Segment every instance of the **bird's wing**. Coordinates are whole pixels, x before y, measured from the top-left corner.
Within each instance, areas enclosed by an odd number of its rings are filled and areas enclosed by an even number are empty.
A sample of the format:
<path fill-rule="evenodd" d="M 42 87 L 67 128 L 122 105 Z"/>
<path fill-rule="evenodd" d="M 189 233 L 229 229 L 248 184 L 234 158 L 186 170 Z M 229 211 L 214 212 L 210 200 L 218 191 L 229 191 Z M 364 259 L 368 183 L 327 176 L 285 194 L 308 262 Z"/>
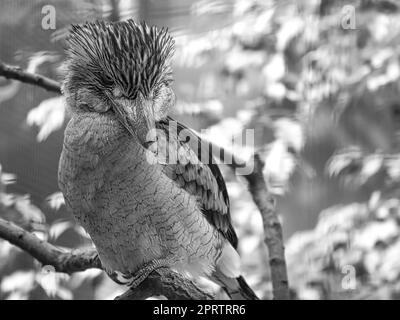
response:
<path fill-rule="evenodd" d="M 163 171 L 169 178 L 173 180 L 181 187 L 191 194 L 196 195 L 203 212 L 209 222 L 218 229 L 231 244 L 236 249 L 238 240 L 231 222 L 229 203 L 229 199 L 224 179 L 217 164 L 214 163 L 210 144 L 200 139 L 194 132 L 172 118 L 168 117 L 167 119 L 160 121 L 156 123 L 157 133 L 157 147 L 148 146 L 157 156 L 158 161 L 162 165 Z"/>

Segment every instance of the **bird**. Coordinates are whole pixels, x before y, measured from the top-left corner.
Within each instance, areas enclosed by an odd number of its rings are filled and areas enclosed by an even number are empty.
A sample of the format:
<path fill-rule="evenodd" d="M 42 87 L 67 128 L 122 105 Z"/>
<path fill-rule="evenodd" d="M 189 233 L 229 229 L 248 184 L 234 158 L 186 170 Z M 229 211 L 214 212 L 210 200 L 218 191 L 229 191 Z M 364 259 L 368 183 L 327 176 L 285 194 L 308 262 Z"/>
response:
<path fill-rule="evenodd" d="M 65 129 L 62 152 L 59 159 L 58 181 L 68 209 L 89 234 L 98 252 L 103 268 L 114 281 L 135 288 L 157 268 L 167 268 L 186 276 L 207 278 L 221 286 L 232 299 L 259 299 L 242 276 L 241 260 L 237 250 L 238 240 L 231 220 L 229 199 L 225 182 L 218 165 L 213 160 L 209 143 L 203 140 L 191 129 L 172 118 L 169 114 L 176 100 L 172 84 L 173 80 L 171 62 L 175 47 L 174 41 L 167 28 L 161 28 L 130 20 L 115 22 L 98 21 L 72 25 L 66 41 L 66 58 L 62 68 L 62 92 L 65 97 L 70 119 Z"/>

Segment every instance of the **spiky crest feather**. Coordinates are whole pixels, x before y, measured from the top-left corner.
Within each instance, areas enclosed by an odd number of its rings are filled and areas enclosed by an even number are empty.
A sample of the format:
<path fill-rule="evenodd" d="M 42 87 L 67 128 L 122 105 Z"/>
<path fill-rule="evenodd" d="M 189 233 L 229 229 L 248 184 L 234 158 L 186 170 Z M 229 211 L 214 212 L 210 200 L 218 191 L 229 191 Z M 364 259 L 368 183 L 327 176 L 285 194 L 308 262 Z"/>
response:
<path fill-rule="evenodd" d="M 149 27 L 145 22 L 137 23 L 131 19 L 126 21 L 111 23 L 102 21 L 90 22 L 79 25 L 72 25 L 72 29 L 67 39 L 67 67 L 71 74 L 70 82 L 91 86 L 93 89 L 101 91 L 117 84 L 122 91 L 123 95 L 129 98 L 135 98 L 140 91 L 144 96 L 148 96 L 152 90 L 162 83 L 168 83 L 172 81 L 172 71 L 170 67 L 170 61 L 174 48 L 174 42 L 166 28 Z"/>

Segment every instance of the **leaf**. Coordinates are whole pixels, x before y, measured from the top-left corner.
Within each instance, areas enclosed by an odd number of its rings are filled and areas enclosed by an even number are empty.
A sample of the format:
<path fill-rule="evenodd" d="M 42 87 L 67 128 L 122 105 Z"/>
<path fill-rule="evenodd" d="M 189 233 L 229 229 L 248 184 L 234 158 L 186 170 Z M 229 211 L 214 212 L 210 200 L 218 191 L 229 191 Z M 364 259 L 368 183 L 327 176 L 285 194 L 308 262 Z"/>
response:
<path fill-rule="evenodd" d="M 346 168 L 356 160 L 360 160 L 362 156 L 362 154 L 361 150 L 355 147 L 353 148 L 345 149 L 340 152 L 333 155 L 329 162 L 328 163 L 327 168 L 328 174 L 332 177 L 334 177 L 338 175 Z"/>
<path fill-rule="evenodd" d="M 94 279 L 103 274 L 103 271 L 99 269 L 92 268 L 78 273 L 73 273 L 70 280 L 68 284 L 71 289 L 76 289 L 80 287 L 83 283 L 85 281 L 89 281 Z"/>
<path fill-rule="evenodd" d="M 1 240 L 0 241 L 0 270 L 3 270 L 4 267 L 13 263 L 14 263 L 14 257 L 16 252 L 18 252 L 18 251 L 17 247 L 16 247 L 7 241 Z"/>
<path fill-rule="evenodd" d="M 251 68 L 257 69 L 261 68 L 264 64 L 266 57 L 265 53 L 260 51 L 243 50 L 235 50 L 230 53 L 227 58 L 225 62 L 226 68 L 231 72 L 245 71 Z"/>
<path fill-rule="evenodd" d="M 26 221 L 38 223 L 44 223 L 45 221 L 45 216 L 41 210 L 37 207 L 31 203 L 30 196 L 28 195 L 24 195 L 26 196 L 16 196 L 15 201 L 15 207 L 22 215 Z"/>
<path fill-rule="evenodd" d="M 57 296 L 63 299 L 67 300 L 71 300 L 73 296 L 70 290 L 62 286 L 62 283 L 68 280 L 70 276 L 64 273 L 55 272 L 55 268 L 50 265 L 48 269 L 46 266 L 41 269 L 41 271 L 36 274 L 35 280 L 44 290 L 49 297 L 53 298 Z"/>
<path fill-rule="evenodd" d="M 283 194 L 286 190 L 288 186 L 288 181 L 296 166 L 296 160 L 293 154 L 288 152 L 288 146 L 282 139 L 278 139 L 271 143 L 270 147 L 266 157 L 264 160 L 265 164 L 263 169 L 263 173 L 265 177 L 267 183 L 272 193 L 279 194 Z"/>
<path fill-rule="evenodd" d="M 381 261 L 383 263 L 380 267 L 380 273 L 385 281 L 394 282 L 399 278 L 400 270 L 400 262 L 399 258 L 400 246 L 400 241 L 398 241 L 386 251 L 384 256 Z"/>
<path fill-rule="evenodd" d="M 61 128 L 64 122 L 65 118 L 65 98 L 61 96 L 48 99 L 43 101 L 35 108 L 29 111 L 26 121 L 29 126 L 39 126 L 39 132 L 37 136 L 38 142 L 42 142 L 53 132 Z"/>
<path fill-rule="evenodd" d="M 287 91 L 285 86 L 282 83 L 278 82 L 273 82 L 271 83 L 266 83 L 265 92 L 266 95 L 276 100 L 281 101 L 285 96 Z"/>
<path fill-rule="evenodd" d="M 49 235 L 50 239 L 55 240 L 62 234 L 67 230 L 73 227 L 74 225 L 75 224 L 70 221 L 63 221 L 59 222 L 55 222 L 50 226 L 49 231 Z"/>
<path fill-rule="evenodd" d="M 275 133 L 275 137 L 285 143 L 289 147 L 293 148 L 296 152 L 300 152 L 304 145 L 305 139 L 303 129 L 300 123 L 294 120 L 287 118 L 282 118 L 275 121 L 274 125 Z"/>
<path fill-rule="evenodd" d="M 63 194 L 60 192 L 55 192 L 47 197 L 46 200 L 51 208 L 54 210 L 59 210 L 62 205 L 65 205 L 65 200 Z"/>
<path fill-rule="evenodd" d="M 380 191 L 374 191 L 371 195 L 369 200 L 368 202 L 368 206 L 371 211 L 376 210 L 380 204 L 381 198 L 382 195 Z"/>
<path fill-rule="evenodd" d="M 304 26 L 304 20 L 300 17 L 293 16 L 291 19 L 285 19 L 282 24 L 277 34 L 277 49 L 283 51 L 294 37 L 297 35 L 303 30 Z"/>
<path fill-rule="evenodd" d="M 382 87 L 392 82 L 394 82 L 398 80 L 400 76 L 400 69 L 399 65 L 397 61 L 395 61 L 388 64 L 385 74 L 381 74 L 376 76 L 370 77 L 367 82 L 367 86 L 371 91 L 375 91 L 381 87 Z"/>
<path fill-rule="evenodd" d="M 372 222 L 367 225 L 364 229 L 362 229 L 355 233 L 354 246 L 367 249 L 368 250 L 372 249 L 377 243 L 379 241 L 387 244 L 392 238 L 397 236 L 399 232 L 399 228 L 397 224 L 394 220 L 388 220 L 383 222 Z"/>
<path fill-rule="evenodd" d="M 332 231 L 337 230 L 341 230 L 348 231 L 356 227 L 359 222 L 365 220 L 368 216 L 368 212 L 366 206 L 363 204 L 357 203 L 353 203 L 345 206 L 339 205 L 323 210 L 320 214 L 316 228 L 317 232 L 322 235 L 325 235 Z"/>
<path fill-rule="evenodd" d="M 34 73 L 36 73 L 39 66 L 46 62 L 55 62 L 60 58 L 56 54 L 44 51 L 40 51 L 35 53 L 29 58 L 27 69 L 26 67 L 27 72 Z"/>
<path fill-rule="evenodd" d="M 6 185 L 13 184 L 16 182 L 16 178 L 17 178 L 15 174 L 7 173 L 6 174 L 3 170 L 2 172 L 2 167 L 0 163 L 0 186 L 2 185 Z M 1 192 L 1 188 L 0 190 Z"/>
<path fill-rule="evenodd" d="M 223 111 L 223 105 L 220 101 L 215 99 L 211 99 L 203 102 L 195 102 L 179 101 L 176 106 L 175 109 L 179 114 L 197 114 L 201 112 L 202 113 L 210 113 L 214 115 L 221 116 Z"/>
<path fill-rule="evenodd" d="M 374 175 L 382 168 L 384 159 L 382 155 L 380 154 L 371 154 L 373 155 L 366 156 L 363 160 L 360 176 L 363 181 L 365 181 Z"/>
<path fill-rule="evenodd" d="M 399 155 L 395 155 L 397 156 L 390 158 L 386 160 L 385 165 L 387 169 L 387 172 L 390 178 L 395 181 L 399 181 L 400 179 L 400 157 Z"/>
<path fill-rule="evenodd" d="M 264 67 L 262 71 L 264 76 L 267 81 L 272 82 L 277 82 L 282 79 L 282 78 L 285 74 L 286 70 L 284 58 L 282 54 L 281 53 L 277 53 L 272 57 Z"/>
<path fill-rule="evenodd" d="M 91 240 L 91 238 L 89 234 L 87 233 L 83 227 L 77 224 L 74 226 L 74 230 L 76 233 L 84 238 Z"/>
<path fill-rule="evenodd" d="M 234 2 L 232 2 L 224 0 L 202 0 L 194 2 L 191 6 L 191 14 L 194 15 L 200 16 L 201 15 L 209 15 L 224 14 L 232 12 L 233 6 L 234 6 Z"/>
<path fill-rule="evenodd" d="M 31 291 L 34 287 L 35 273 L 31 270 L 29 271 L 17 271 L 7 276 L 3 277 L 0 286 L 1 291 L 6 292 L 6 293 L 16 291 L 27 292 Z"/>
<path fill-rule="evenodd" d="M 14 184 L 16 181 L 16 176 L 15 174 L 7 173 L 2 173 L 1 176 L 1 184 L 5 185 Z"/>
<path fill-rule="evenodd" d="M 71 300 L 73 299 L 73 295 L 72 291 L 65 287 L 58 286 L 56 291 L 55 294 L 57 296 L 63 300 Z"/>
<path fill-rule="evenodd" d="M 20 86 L 21 88 L 21 83 L 16 81 L 12 81 L 8 84 L 3 86 L 0 86 L 0 106 L 1 104 L 1 103 L 11 99 L 18 93 Z"/>

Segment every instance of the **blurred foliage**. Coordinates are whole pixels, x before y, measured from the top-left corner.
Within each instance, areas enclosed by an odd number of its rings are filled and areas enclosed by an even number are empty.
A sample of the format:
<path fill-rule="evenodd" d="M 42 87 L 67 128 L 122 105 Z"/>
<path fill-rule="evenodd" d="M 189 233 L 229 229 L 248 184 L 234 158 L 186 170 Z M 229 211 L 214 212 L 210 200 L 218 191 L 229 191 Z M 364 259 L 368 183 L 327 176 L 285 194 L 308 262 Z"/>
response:
<path fill-rule="evenodd" d="M 291 285 L 300 299 L 398 299 L 400 295 L 400 263 L 399 259 L 400 241 L 400 200 L 396 198 L 383 199 L 378 192 L 371 196 L 370 203 L 354 203 L 349 205 L 332 207 L 322 212 L 319 220 L 314 230 L 297 233 L 287 242 L 287 261 L 290 272 L 289 276 Z"/>
<path fill-rule="evenodd" d="M 289 189 L 291 176 L 297 168 L 311 180 L 316 172 L 305 160 L 302 153 L 305 142 L 317 139 L 320 130 L 328 131 L 329 127 L 318 129 L 315 121 L 328 119 L 339 137 L 337 145 L 323 172 L 328 177 L 339 177 L 339 182 L 347 189 L 369 187 L 371 201 L 336 206 L 323 210 L 314 230 L 296 234 L 287 243 L 290 282 L 295 296 L 302 298 L 323 299 L 346 298 L 398 298 L 400 268 L 398 261 L 399 221 L 398 217 L 400 168 L 399 139 L 400 128 L 399 107 L 400 69 L 399 62 L 400 36 L 398 5 L 392 1 L 238 1 L 233 12 L 235 23 L 228 27 L 194 39 L 184 39 L 183 56 L 177 61 L 197 67 L 203 63 L 211 64 L 219 71 L 207 75 L 207 81 L 216 84 L 213 88 L 221 97 L 225 94 L 242 102 L 232 122 L 238 122 L 235 128 L 256 128 L 272 133 L 259 136 L 256 145 L 265 157 L 265 175 L 272 191 L 281 195 Z M 222 127 L 227 118 L 221 115 L 222 121 L 213 126 L 222 128 L 217 136 L 226 138 L 226 130 Z M 215 141 L 215 128 L 209 137 Z"/>
<path fill-rule="evenodd" d="M 387 0 L 355 0 L 343 1 L 321 0 L 223 0 L 179 1 L 89 0 L 82 2 L 53 0 L 57 10 L 57 30 L 47 35 L 46 51 L 21 50 L 26 44 L 18 43 L 21 49 L 12 53 L 17 61 L 25 61 L 28 69 L 56 77 L 62 57 L 59 47 L 68 31 L 68 24 L 101 18 L 112 20 L 133 17 L 169 27 L 176 40 L 175 71 L 175 88 L 178 99 L 174 116 L 190 125 L 213 142 L 233 151 L 246 160 L 253 151 L 252 141 L 246 141 L 244 129 L 254 129 L 254 147 L 262 156 L 265 163 L 264 174 L 271 191 L 278 196 L 284 229 L 289 236 L 293 231 L 316 226 L 313 230 L 296 233 L 286 242 L 290 282 L 294 296 L 303 299 L 366 298 L 398 298 L 399 256 L 400 103 L 400 40 L 399 3 Z M 66 277 L 60 276 L 47 281 L 42 269 L 32 262 L 17 270 L 10 268 L 21 255 L 17 249 L 0 240 L 0 298 L 111 298 L 120 289 L 103 276 L 91 271 Z M 260 296 L 271 297 L 268 263 L 260 217 L 243 183 L 223 168 L 232 204 L 233 221 L 239 235 L 244 275 Z M 29 197 L 6 193 L 5 185 L 16 178 L 2 172 L 1 197 L 1 215 L 55 243 L 61 238 L 75 238 L 74 244 L 86 245 L 90 243 L 85 233 L 70 220 L 56 220 L 47 225 L 42 210 L 30 202 Z M 25 114 L 27 124 L 38 128 L 37 141 L 44 143 L 53 133 L 61 130 L 67 118 L 62 97 L 45 97 Z M 9 27 L 37 12 L 43 3 L 38 0 L 35 6 L 18 5 L 23 9 L 13 20 L 8 19 L 14 11 L 8 1 L 0 15 L 0 21 Z M 14 98 L 20 90 L 20 83 L 8 82 L 0 87 L 0 104 Z M 55 190 L 45 203 L 56 210 L 64 208 L 62 195 Z M 316 223 L 310 212 L 324 209 Z"/>

